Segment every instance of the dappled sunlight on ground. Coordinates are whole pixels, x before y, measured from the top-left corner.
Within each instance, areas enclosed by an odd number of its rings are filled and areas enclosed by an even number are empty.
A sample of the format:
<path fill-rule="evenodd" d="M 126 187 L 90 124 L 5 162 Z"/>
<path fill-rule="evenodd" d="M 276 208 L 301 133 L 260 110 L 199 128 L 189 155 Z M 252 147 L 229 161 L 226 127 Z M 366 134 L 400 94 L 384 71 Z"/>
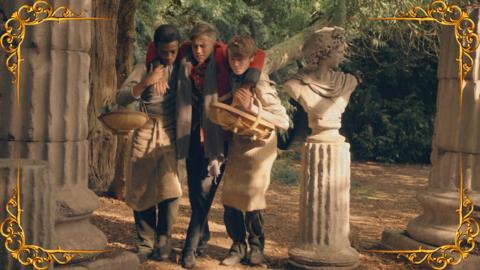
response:
<path fill-rule="evenodd" d="M 417 269 L 406 264 L 395 256 L 369 253 L 368 249 L 377 248 L 383 229 L 405 230 L 407 222 L 421 213 L 421 208 L 415 197 L 418 191 L 426 188 L 430 166 L 406 165 L 387 165 L 367 162 L 367 163 L 352 163 L 351 190 L 351 240 L 353 245 L 360 253 L 361 269 L 369 270 L 384 269 L 390 270 L 407 269 Z M 273 173 L 271 186 L 267 196 L 268 207 L 265 213 L 266 249 L 267 265 L 254 268 L 242 265 L 232 268 L 219 266 L 219 262 L 227 253 L 231 243 L 226 234 L 223 222 L 223 207 L 220 202 L 221 192 L 220 187 L 210 214 L 210 227 L 212 234 L 207 257 L 199 258 L 196 269 L 272 269 L 281 269 L 286 264 L 288 256 L 288 247 L 294 245 L 297 232 L 298 216 L 299 187 L 295 183 L 300 175 L 300 161 L 298 155 L 287 154 L 280 156 Z M 100 198 L 101 207 L 93 213 L 92 222 L 106 233 L 111 247 L 134 250 L 136 234 L 134 228 L 132 210 L 121 201 L 107 198 Z M 184 193 L 180 205 L 180 213 L 173 234 L 176 257 L 171 260 L 178 261 L 190 215 L 190 206 L 185 182 L 183 183 Z M 171 269 L 183 269 L 173 262 L 158 262 L 149 260 L 143 266 L 142 270 Z M 277 178 L 281 175 L 291 178 L 284 182 Z"/>

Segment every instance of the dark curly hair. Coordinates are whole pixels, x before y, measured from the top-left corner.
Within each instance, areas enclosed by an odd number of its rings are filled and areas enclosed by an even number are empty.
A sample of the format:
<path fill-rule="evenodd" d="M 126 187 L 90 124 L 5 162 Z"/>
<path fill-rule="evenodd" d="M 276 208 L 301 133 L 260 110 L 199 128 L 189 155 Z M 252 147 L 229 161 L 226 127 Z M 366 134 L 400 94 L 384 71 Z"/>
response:
<path fill-rule="evenodd" d="M 338 50 L 342 45 L 346 46 L 345 37 L 345 30 L 340 27 L 325 27 L 321 29 L 316 31 L 315 31 L 305 44 L 302 50 L 302 52 L 309 65 L 317 66 L 321 60 L 328 58 L 332 52 Z"/>

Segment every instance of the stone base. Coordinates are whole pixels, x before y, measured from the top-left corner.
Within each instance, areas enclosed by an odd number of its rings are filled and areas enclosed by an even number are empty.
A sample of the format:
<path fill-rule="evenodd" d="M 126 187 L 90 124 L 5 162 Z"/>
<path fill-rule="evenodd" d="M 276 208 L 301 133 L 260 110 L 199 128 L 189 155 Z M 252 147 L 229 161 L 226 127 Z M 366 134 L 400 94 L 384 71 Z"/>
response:
<path fill-rule="evenodd" d="M 286 269 L 291 270 L 352 270 L 357 268 L 358 266 L 358 262 L 356 265 L 352 266 L 344 267 L 346 266 L 325 266 L 327 265 L 321 266 L 310 266 L 302 264 L 297 263 L 289 258 L 288 263 Z"/>
<path fill-rule="evenodd" d="M 389 230 L 385 230 L 382 235 L 381 245 L 387 249 L 404 250 L 408 250 L 417 249 L 421 246 L 427 249 L 432 249 L 436 248 L 436 247 L 423 243 L 411 238 L 403 232 Z M 470 255 L 458 265 L 454 266 L 449 266 L 444 269 L 448 270 L 478 270 L 480 263 L 480 256 L 476 255 Z M 449 242 L 444 244 L 450 244 Z M 429 266 L 428 269 L 432 269 Z"/>
<path fill-rule="evenodd" d="M 301 248 L 297 247 L 289 250 L 289 264 L 288 269 L 303 270 L 347 270 L 356 269 L 358 266 L 359 255 L 357 251 L 351 247 L 336 251 L 329 249 L 324 250 L 305 247 Z"/>
<path fill-rule="evenodd" d="M 458 215 L 457 211 L 459 202 L 459 195 L 458 191 L 442 192 L 428 190 L 418 194 L 417 198 L 424 210 L 423 213 L 408 223 L 407 228 L 408 235 L 412 238 L 423 243 L 433 246 L 440 246 L 453 241 L 458 227 Z M 474 193 L 475 194 L 470 194 L 473 201 L 478 201 L 478 195 Z M 447 167 L 447 165 L 443 165 L 443 167 Z"/>
<path fill-rule="evenodd" d="M 63 266 L 55 266 L 54 270 L 55 269 L 64 270 L 138 270 L 140 267 L 140 263 L 137 255 L 131 252 L 121 251 L 114 251 L 114 252 L 99 256 L 94 260 L 87 261 L 75 264 L 71 264 Z"/>

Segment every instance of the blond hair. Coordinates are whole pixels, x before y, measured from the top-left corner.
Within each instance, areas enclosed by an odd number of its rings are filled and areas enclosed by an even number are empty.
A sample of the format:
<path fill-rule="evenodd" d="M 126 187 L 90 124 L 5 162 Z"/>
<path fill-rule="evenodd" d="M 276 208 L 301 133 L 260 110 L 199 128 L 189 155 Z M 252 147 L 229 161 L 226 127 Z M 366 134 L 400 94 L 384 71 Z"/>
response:
<path fill-rule="evenodd" d="M 212 40 L 216 41 L 217 37 L 217 33 L 214 26 L 208 23 L 204 22 L 199 22 L 195 24 L 191 31 L 190 38 L 191 42 L 200 36 L 206 36 L 212 39 Z"/>

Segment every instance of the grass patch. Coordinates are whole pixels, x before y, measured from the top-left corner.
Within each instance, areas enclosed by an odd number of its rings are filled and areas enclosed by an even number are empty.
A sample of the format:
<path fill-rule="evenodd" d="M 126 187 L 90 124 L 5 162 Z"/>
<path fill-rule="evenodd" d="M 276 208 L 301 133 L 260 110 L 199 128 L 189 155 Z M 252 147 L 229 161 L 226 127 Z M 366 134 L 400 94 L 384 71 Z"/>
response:
<path fill-rule="evenodd" d="M 351 182 L 351 195 L 358 197 L 363 200 L 367 200 L 371 198 L 375 193 L 375 191 L 370 188 L 363 186 L 361 182 L 357 181 L 356 181 L 352 179 Z"/>
<path fill-rule="evenodd" d="M 298 185 L 301 172 L 301 156 L 300 152 L 293 150 L 288 150 L 284 151 L 279 151 L 279 154 L 273 166 L 272 171 L 272 181 L 287 185 Z"/>

